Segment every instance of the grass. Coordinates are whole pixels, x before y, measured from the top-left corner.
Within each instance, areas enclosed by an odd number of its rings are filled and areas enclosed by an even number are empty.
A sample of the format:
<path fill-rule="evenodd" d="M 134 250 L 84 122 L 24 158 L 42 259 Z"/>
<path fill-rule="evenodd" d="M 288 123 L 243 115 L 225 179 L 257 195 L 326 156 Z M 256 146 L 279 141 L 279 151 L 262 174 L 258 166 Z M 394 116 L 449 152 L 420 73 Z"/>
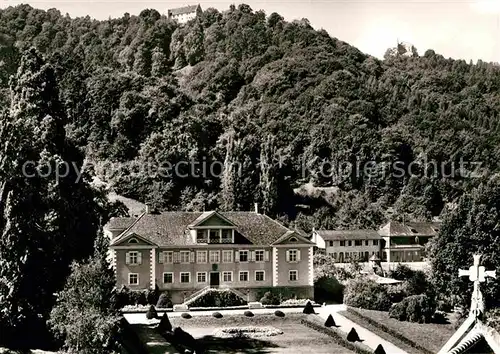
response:
<path fill-rule="evenodd" d="M 453 316 L 449 316 L 452 323 L 444 324 L 423 324 L 400 321 L 389 317 L 388 312 L 360 309 L 356 308 L 340 312 L 339 313 L 354 322 L 362 326 L 411 354 L 428 354 L 437 353 L 455 331 L 453 324 L 454 320 Z"/>
<path fill-rule="evenodd" d="M 219 319 L 209 316 L 203 316 L 195 317 L 189 320 L 176 317 L 170 319 L 173 326 L 178 326 L 199 340 L 200 344 L 206 348 L 208 353 L 231 353 L 254 354 L 281 353 L 333 353 L 344 354 L 355 353 L 337 344 L 332 338 L 325 334 L 304 326 L 300 322 L 309 316 L 302 314 L 287 314 L 283 319 L 272 314 L 249 317 L 232 315 Z M 229 327 L 248 327 L 271 326 L 283 331 L 283 334 L 269 337 L 253 338 L 222 338 L 214 337 L 213 334 L 216 330 Z"/>

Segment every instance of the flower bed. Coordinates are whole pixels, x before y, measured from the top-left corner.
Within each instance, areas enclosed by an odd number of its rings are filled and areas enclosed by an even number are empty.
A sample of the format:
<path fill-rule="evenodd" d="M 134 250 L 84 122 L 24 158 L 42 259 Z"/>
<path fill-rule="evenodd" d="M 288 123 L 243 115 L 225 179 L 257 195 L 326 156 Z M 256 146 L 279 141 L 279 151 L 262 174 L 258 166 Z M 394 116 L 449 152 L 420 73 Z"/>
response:
<path fill-rule="evenodd" d="M 122 313 L 146 313 L 151 305 L 125 305 L 121 310 Z M 156 307 L 156 310 L 162 312 L 172 312 L 173 308 L 160 308 Z"/>
<path fill-rule="evenodd" d="M 236 327 L 224 328 L 214 331 L 213 336 L 221 338 L 232 338 L 247 337 L 251 338 L 264 337 L 268 337 L 283 334 L 283 331 L 271 326 L 264 327 Z"/>

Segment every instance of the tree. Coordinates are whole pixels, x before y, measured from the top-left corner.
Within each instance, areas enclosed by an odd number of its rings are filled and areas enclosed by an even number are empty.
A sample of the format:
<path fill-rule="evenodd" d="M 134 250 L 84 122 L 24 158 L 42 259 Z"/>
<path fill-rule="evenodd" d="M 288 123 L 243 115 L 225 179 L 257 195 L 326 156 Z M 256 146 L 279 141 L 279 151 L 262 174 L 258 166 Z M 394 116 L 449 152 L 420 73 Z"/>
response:
<path fill-rule="evenodd" d="M 474 254 L 482 254 L 481 263 L 487 270 L 500 270 L 500 251 L 498 244 L 500 233 L 497 226 L 500 221 L 500 177 L 495 175 L 461 197 L 456 208 L 449 213 L 440 229 L 439 236 L 430 241 L 429 249 L 432 271 L 432 279 L 439 294 L 450 301 L 454 300 L 460 305 L 469 307 L 473 285 L 467 277 L 458 277 L 458 269 L 467 269 L 472 263 Z M 500 303 L 500 283 L 488 281 L 481 286 L 487 307 L 498 307 Z"/>
<path fill-rule="evenodd" d="M 102 235 L 96 241 L 96 251 L 94 256 L 84 262 L 74 262 L 71 266 L 71 273 L 62 291 L 57 294 L 57 302 L 51 312 L 49 324 L 59 338 L 63 339 L 65 349 L 72 353 L 92 354 L 111 353 L 116 348 L 118 338 L 120 317 L 116 305 L 114 295 L 115 278 L 113 269 L 106 260 L 107 243 Z"/>
<path fill-rule="evenodd" d="M 109 216 L 110 206 L 102 194 L 91 187 L 88 182 L 88 176 L 82 171 L 83 157 L 65 138 L 65 112 L 58 98 L 58 88 L 53 68 L 45 62 L 35 49 L 24 53 L 17 75 L 12 79 L 10 112 L 0 123 L 0 139 L 3 145 L 0 154 L 0 330 L 3 334 L 0 339 L 0 344 L 14 347 L 49 346 L 51 341 L 45 324 L 54 300 L 53 294 L 61 288 L 69 271 L 69 266 L 74 259 L 81 260 L 92 254 L 94 241 L 99 227 Z M 26 341 L 26 333 L 31 333 L 30 340 Z"/>

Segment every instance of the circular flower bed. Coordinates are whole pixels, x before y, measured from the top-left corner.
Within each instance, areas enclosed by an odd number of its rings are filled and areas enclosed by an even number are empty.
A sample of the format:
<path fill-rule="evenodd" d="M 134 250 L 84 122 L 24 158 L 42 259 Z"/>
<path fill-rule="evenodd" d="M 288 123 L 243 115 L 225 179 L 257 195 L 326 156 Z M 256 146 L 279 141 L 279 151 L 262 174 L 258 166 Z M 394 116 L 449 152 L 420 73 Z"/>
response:
<path fill-rule="evenodd" d="M 268 337 L 283 334 L 283 331 L 271 326 L 267 326 L 263 327 L 232 327 L 217 329 L 213 334 L 214 337 L 225 338 L 229 338 L 248 337 L 252 338 L 261 337 Z"/>

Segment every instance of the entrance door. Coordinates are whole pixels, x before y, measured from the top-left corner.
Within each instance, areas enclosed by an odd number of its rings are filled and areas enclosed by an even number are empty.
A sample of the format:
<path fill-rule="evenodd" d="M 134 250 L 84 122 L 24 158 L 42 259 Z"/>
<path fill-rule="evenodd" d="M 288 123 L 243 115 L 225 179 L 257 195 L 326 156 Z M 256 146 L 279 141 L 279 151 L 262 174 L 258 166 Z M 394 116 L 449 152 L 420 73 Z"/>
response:
<path fill-rule="evenodd" d="M 214 286 L 215 287 L 219 286 L 220 282 L 220 273 L 218 272 L 211 272 L 210 275 L 210 286 Z"/>

